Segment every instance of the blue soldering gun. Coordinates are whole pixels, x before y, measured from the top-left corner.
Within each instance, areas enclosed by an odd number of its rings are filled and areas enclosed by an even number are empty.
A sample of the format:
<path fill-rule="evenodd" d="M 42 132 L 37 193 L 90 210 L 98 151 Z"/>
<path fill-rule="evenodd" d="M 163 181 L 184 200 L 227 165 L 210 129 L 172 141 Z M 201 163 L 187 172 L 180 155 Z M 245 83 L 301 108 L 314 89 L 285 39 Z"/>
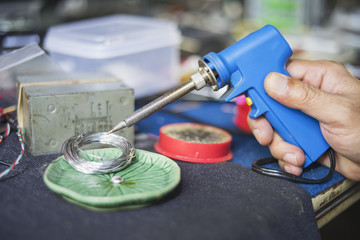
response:
<path fill-rule="evenodd" d="M 304 167 L 308 166 L 319 158 L 330 147 L 321 134 L 318 121 L 298 110 L 287 108 L 267 95 L 264 88 L 264 79 L 271 72 L 278 72 L 287 75 L 289 75 L 285 68 L 286 63 L 292 54 L 292 50 L 286 41 L 276 28 L 270 25 L 267 25 L 220 52 L 216 53 L 211 52 L 203 57 L 199 62 L 199 71 L 190 77 L 189 81 L 170 91 L 133 113 L 118 124 L 109 132 L 113 132 L 132 125 L 191 91 L 195 89 L 199 90 L 207 85 L 211 86 L 215 91 L 223 87 L 228 86 L 228 90 L 221 99 L 225 101 L 229 101 L 243 93 L 247 96 L 247 102 L 251 104 L 252 109 L 249 115 L 252 119 L 264 115 L 274 128 L 285 141 L 299 147 L 304 151 L 306 158 Z"/>
<path fill-rule="evenodd" d="M 321 133 L 318 121 L 298 110 L 288 108 L 282 105 L 267 95 L 264 88 L 264 78 L 271 72 L 277 72 L 290 76 L 285 68 L 286 63 L 292 54 L 292 51 L 285 39 L 282 36 L 273 26 L 268 25 L 251 34 L 224 50 L 218 53 L 210 53 L 203 57 L 204 62 L 214 75 L 218 88 L 229 85 L 229 89 L 222 97 L 223 100 L 228 101 L 243 93 L 248 97 L 247 101 L 251 106 L 250 118 L 256 118 L 263 114 L 274 128 L 286 142 L 290 143 L 299 147 L 304 151 L 306 158 L 304 167 L 306 167 L 319 158 L 329 147 Z"/>

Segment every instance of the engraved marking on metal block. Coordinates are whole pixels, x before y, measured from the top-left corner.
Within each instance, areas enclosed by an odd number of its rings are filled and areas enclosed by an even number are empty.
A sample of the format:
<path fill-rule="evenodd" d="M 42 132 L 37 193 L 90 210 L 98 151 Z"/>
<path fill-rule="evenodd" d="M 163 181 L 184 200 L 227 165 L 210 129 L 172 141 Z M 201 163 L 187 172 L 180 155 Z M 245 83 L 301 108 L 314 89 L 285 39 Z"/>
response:
<path fill-rule="evenodd" d="M 52 104 L 51 103 L 48 107 L 48 111 L 51 113 L 55 113 L 56 111 L 56 106 Z"/>
<path fill-rule="evenodd" d="M 113 123 L 111 119 L 109 108 L 110 110 L 109 101 L 110 100 L 106 100 L 105 105 L 105 110 L 104 112 L 104 107 L 102 103 L 98 103 L 92 102 L 90 104 L 90 113 L 91 117 L 88 117 L 82 118 L 75 114 L 75 135 L 86 132 L 94 132 L 98 131 L 103 132 L 108 130 L 113 124 Z"/>
<path fill-rule="evenodd" d="M 49 146 L 53 148 L 58 146 L 58 141 L 54 139 L 51 139 L 49 143 L 51 145 Z"/>

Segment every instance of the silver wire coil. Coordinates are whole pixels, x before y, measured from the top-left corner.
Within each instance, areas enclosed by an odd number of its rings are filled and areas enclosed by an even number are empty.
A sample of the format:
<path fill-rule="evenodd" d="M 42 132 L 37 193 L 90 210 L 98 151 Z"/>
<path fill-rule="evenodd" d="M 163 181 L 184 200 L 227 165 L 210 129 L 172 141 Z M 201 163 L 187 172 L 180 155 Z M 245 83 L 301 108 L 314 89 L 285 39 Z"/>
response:
<path fill-rule="evenodd" d="M 89 133 L 77 135 L 70 138 L 64 142 L 63 147 L 63 152 L 64 156 L 69 164 L 75 169 L 80 172 L 87 174 L 101 174 L 115 172 L 119 171 L 127 167 L 131 162 L 135 154 L 134 146 L 125 138 L 121 136 L 114 134 L 108 134 L 105 132 L 97 132 L 95 133 Z M 80 148 L 85 145 L 94 144 L 94 143 L 114 146 L 122 151 L 122 153 L 119 157 L 115 158 L 108 158 L 94 155 L 86 152 Z M 89 161 L 79 156 L 79 152 L 95 158 L 101 159 L 103 161 Z"/>

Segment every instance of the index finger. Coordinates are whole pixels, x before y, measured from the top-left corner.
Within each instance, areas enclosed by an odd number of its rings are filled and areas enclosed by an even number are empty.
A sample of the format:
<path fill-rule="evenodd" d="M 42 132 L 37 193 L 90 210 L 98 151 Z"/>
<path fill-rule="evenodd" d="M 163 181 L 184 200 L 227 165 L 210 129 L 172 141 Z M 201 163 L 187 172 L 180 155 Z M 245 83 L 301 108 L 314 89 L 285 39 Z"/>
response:
<path fill-rule="evenodd" d="M 289 60 L 286 67 L 288 72 L 292 77 L 310 84 L 318 88 L 321 86 L 324 76 L 326 73 L 328 67 L 321 61 L 300 60 L 294 59 L 290 59 L 292 60 Z"/>

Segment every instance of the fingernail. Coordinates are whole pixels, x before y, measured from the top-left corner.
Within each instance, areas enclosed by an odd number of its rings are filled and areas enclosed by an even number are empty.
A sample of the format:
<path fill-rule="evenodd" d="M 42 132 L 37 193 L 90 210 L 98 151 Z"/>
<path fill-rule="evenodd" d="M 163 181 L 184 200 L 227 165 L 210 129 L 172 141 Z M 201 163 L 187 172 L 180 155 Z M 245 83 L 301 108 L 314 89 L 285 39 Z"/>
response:
<path fill-rule="evenodd" d="M 300 176 L 302 172 L 302 168 L 300 167 L 285 165 L 284 166 L 284 170 L 285 172 L 299 176 Z"/>
<path fill-rule="evenodd" d="M 271 73 L 269 76 L 268 82 L 268 86 L 270 91 L 280 95 L 284 95 L 287 92 L 288 88 L 288 77 L 282 74 L 278 73 Z"/>
<path fill-rule="evenodd" d="M 253 134 L 259 143 L 261 144 L 262 139 L 261 132 L 260 130 L 256 129 L 254 129 L 253 132 Z"/>
<path fill-rule="evenodd" d="M 291 173 L 291 168 L 287 165 L 284 166 L 284 171 L 288 173 Z"/>
<path fill-rule="evenodd" d="M 283 158 L 284 161 L 297 166 L 297 162 L 296 155 L 292 153 L 286 153 Z"/>

